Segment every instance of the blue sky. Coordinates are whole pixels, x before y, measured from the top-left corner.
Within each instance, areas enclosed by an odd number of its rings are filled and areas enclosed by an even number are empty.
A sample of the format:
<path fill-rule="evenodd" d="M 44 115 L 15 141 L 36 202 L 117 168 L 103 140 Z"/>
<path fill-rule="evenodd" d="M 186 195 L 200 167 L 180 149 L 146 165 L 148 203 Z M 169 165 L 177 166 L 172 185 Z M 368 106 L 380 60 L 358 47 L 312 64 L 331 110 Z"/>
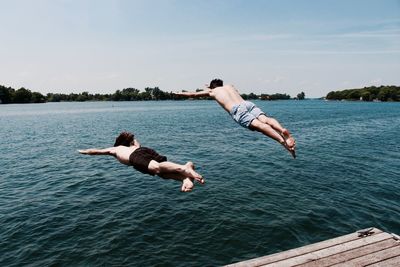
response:
<path fill-rule="evenodd" d="M 233 84 L 243 93 L 289 93 L 292 97 L 303 90 L 308 98 L 325 96 L 329 91 L 373 85 L 400 85 L 400 0 L 331 1 L 301 0 L 260 1 L 256 0 L 218 0 L 98 1 L 36 0 L 16 1 L 0 0 L 0 84 L 17 88 L 24 87 L 44 93 L 53 92 L 66 93 L 88 91 L 92 93 L 112 93 L 116 90 L 128 87 L 142 88 L 157 86 L 166 91 L 191 90 L 201 87 L 213 78 L 221 78 L 227 83 Z"/>

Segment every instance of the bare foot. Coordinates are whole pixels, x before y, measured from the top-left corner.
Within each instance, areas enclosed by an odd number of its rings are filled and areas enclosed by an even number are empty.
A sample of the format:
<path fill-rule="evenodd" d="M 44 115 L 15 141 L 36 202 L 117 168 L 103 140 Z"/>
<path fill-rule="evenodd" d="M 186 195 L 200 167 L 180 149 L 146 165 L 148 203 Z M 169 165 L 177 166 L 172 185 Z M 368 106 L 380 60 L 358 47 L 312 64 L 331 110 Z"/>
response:
<path fill-rule="evenodd" d="M 187 178 L 189 177 L 186 178 L 182 181 L 181 192 L 191 192 L 194 186 L 193 179 L 194 178 Z"/>
<path fill-rule="evenodd" d="M 281 143 L 289 152 L 295 160 L 296 157 L 296 153 L 294 148 L 289 148 L 284 141 L 283 143 Z"/>
<path fill-rule="evenodd" d="M 284 139 L 288 147 L 291 148 L 295 149 L 295 147 L 296 143 L 294 138 L 290 135 L 290 133 L 287 129 L 283 129 L 281 133 L 281 135 Z"/>
<path fill-rule="evenodd" d="M 186 166 L 185 171 L 188 177 L 194 178 L 197 181 L 202 184 L 206 183 L 205 182 L 204 178 L 201 175 L 194 171 L 194 167 L 195 169 L 193 162 L 188 161 L 185 165 Z"/>
<path fill-rule="evenodd" d="M 281 133 L 281 135 L 283 139 L 283 141 L 282 145 L 290 152 L 294 159 L 295 157 L 296 159 L 296 155 L 295 150 L 296 144 L 295 139 L 291 136 L 289 131 L 287 129 L 283 129 Z"/>

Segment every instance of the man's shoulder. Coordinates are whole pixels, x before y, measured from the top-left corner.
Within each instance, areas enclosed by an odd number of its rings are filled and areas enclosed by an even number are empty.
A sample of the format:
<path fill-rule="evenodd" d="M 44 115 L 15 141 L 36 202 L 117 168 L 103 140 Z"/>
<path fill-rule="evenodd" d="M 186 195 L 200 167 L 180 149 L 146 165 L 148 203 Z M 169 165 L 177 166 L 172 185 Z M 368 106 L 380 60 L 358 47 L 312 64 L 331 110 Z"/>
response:
<path fill-rule="evenodd" d="M 116 146 L 118 147 L 114 147 L 110 153 L 110 154 L 115 155 L 118 157 L 123 158 L 129 158 L 129 156 L 139 147 L 135 146 L 129 146 L 131 147 L 123 146 Z"/>
<path fill-rule="evenodd" d="M 127 152 L 128 150 L 132 150 L 131 149 L 130 147 L 119 145 L 121 146 L 112 147 L 111 146 L 110 151 L 116 153 Z"/>
<path fill-rule="evenodd" d="M 232 85 L 223 85 L 225 86 L 217 87 L 214 89 L 211 90 L 220 91 L 225 91 L 234 89 L 236 88 Z"/>

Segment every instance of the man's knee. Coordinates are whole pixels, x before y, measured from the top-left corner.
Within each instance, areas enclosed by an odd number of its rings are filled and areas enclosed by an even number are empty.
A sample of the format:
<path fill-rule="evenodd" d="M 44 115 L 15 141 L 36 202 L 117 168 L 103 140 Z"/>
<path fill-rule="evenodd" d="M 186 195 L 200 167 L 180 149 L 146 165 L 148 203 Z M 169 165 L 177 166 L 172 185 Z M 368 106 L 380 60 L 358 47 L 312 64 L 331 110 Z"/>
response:
<path fill-rule="evenodd" d="M 269 118 L 266 114 L 262 113 L 264 114 L 260 114 L 258 118 L 263 122 L 269 119 L 270 117 Z"/>

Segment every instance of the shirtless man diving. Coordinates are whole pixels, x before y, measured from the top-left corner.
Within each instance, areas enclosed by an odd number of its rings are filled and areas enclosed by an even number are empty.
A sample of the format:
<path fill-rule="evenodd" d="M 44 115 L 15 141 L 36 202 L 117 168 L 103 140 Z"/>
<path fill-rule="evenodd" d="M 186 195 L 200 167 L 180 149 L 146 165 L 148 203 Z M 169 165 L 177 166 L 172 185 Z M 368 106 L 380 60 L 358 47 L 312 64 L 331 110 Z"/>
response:
<path fill-rule="evenodd" d="M 94 149 L 78 150 L 78 153 L 92 155 L 109 155 L 113 156 L 121 163 L 125 165 L 132 166 L 137 170 L 143 173 L 153 175 L 157 175 L 162 178 L 167 179 L 174 179 L 182 182 L 181 191 L 184 192 L 190 192 L 194 188 L 194 179 L 203 185 L 205 182 L 203 177 L 194 170 L 194 166 L 192 162 L 188 162 L 184 165 L 180 165 L 175 163 L 169 162 L 165 156 L 160 155 L 152 149 L 146 147 L 142 147 L 132 133 L 128 132 L 123 132 L 117 137 L 113 147 L 102 149 Z"/>
<path fill-rule="evenodd" d="M 189 97 L 200 97 L 209 96 L 218 102 L 231 116 L 237 123 L 246 128 L 257 131 L 275 140 L 284 146 L 291 154 L 294 158 L 296 157 L 295 148 L 296 144 L 295 140 L 287 129 L 283 128 L 277 120 L 268 116 L 252 102 L 244 100 L 236 89 L 231 85 L 223 85 L 223 81 L 219 79 L 215 79 L 210 82 L 210 84 L 205 90 L 196 92 L 188 92 L 174 93 L 177 95 Z"/>

